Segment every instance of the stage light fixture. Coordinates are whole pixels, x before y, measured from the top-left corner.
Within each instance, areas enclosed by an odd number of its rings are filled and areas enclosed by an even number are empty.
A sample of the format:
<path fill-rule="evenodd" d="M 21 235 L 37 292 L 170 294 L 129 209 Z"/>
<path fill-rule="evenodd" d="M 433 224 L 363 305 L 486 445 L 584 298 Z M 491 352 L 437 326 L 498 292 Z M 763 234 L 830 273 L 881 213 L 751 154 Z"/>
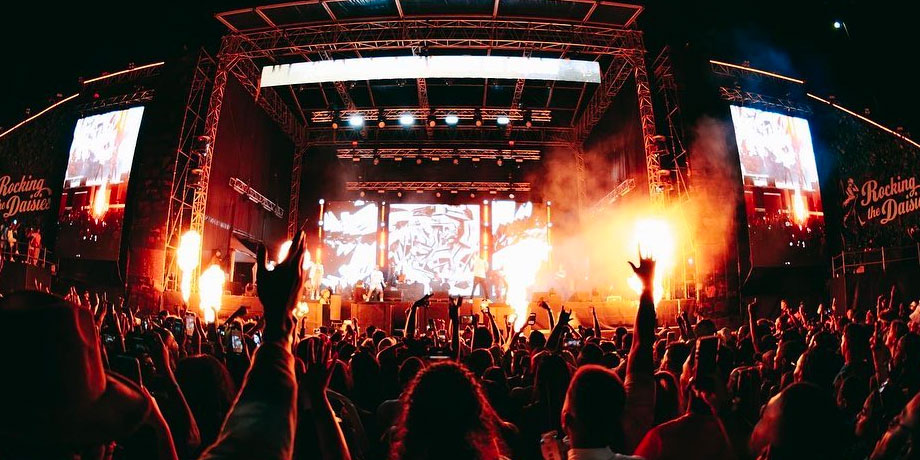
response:
<path fill-rule="evenodd" d="M 363 116 L 359 114 L 354 114 L 348 117 L 348 123 L 350 127 L 355 128 L 359 128 L 364 126 L 365 121 Z"/>
<path fill-rule="evenodd" d="M 476 119 L 475 122 L 475 126 L 477 127 L 481 127 L 482 125 L 483 124 L 481 119 Z"/>
<path fill-rule="evenodd" d="M 384 128 L 386 125 L 385 121 L 382 119 L 381 118 L 378 122 L 378 128 Z"/>
<path fill-rule="evenodd" d="M 509 193 L 509 199 L 515 199 L 515 194 L 513 193 Z"/>
<path fill-rule="evenodd" d="M 419 165 L 423 164 L 422 163 L 422 159 L 421 158 L 417 158 L 416 160 L 416 164 Z"/>
<path fill-rule="evenodd" d="M 324 199 L 320 199 L 319 202 L 320 205 L 322 205 L 326 202 L 325 201 Z"/>
<path fill-rule="evenodd" d="M 360 162 L 361 158 L 357 155 L 352 157 L 352 161 L 355 162 L 355 163 Z"/>
<path fill-rule="evenodd" d="M 470 196 L 471 198 L 475 198 L 476 194 L 472 192 L 471 191 Z"/>
<path fill-rule="evenodd" d="M 398 157 L 394 157 L 394 161 L 399 162 L 403 161 L 402 160 L 402 157 L 396 156 Z"/>
<path fill-rule="evenodd" d="M 513 140 L 509 140 L 508 143 L 509 146 L 513 146 L 515 145 L 515 141 Z"/>
<path fill-rule="evenodd" d="M 333 121 L 331 125 L 332 129 L 334 129 L 334 130 L 339 128 L 339 126 L 337 122 Z"/>
<path fill-rule="evenodd" d="M 459 163 L 459 158 L 454 158 L 452 161 L 454 165 L 458 165 Z"/>
<path fill-rule="evenodd" d="M 436 126 L 437 122 L 435 116 L 433 115 L 429 115 L 427 119 L 428 120 L 427 122 L 428 126 L 432 128 Z"/>
<path fill-rule="evenodd" d="M 399 116 L 399 124 L 402 126 L 406 127 L 411 126 L 414 124 L 415 120 L 414 116 L 412 114 L 408 113 L 404 113 Z"/>
<path fill-rule="evenodd" d="M 526 128 L 531 128 L 532 126 L 532 113 L 531 111 L 527 111 L 524 116 L 524 123 Z"/>
<path fill-rule="evenodd" d="M 452 114 L 448 115 L 447 114 L 444 118 L 445 123 L 450 126 L 454 126 L 458 124 L 459 120 L 459 116 Z"/>
<path fill-rule="evenodd" d="M 441 192 L 436 192 L 435 196 L 438 198 L 442 197 L 441 196 Z"/>
<path fill-rule="evenodd" d="M 422 189 L 418 189 L 417 188 L 416 193 L 419 194 L 423 193 L 423 190 Z"/>
<path fill-rule="evenodd" d="M 379 157 L 374 157 L 373 162 L 374 165 L 379 165 L 380 160 Z"/>
<path fill-rule="evenodd" d="M 499 125 L 504 126 L 509 124 L 511 119 L 507 116 L 503 116 L 496 117 L 496 123 Z"/>
<path fill-rule="evenodd" d="M 500 157 L 496 162 L 497 166 L 501 167 L 503 165 L 503 161 Z"/>
<path fill-rule="evenodd" d="M 842 26 L 842 22 L 840 21 L 834 21 L 833 23 L 833 27 L 836 29 L 840 29 Z"/>
<path fill-rule="evenodd" d="M 403 195 L 404 194 L 400 191 L 398 192 L 397 193 L 397 197 L 402 197 Z"/>
<path fill-rule="evenodd" d="M 547 201 L 546 204 L 547 206 L 551 206 L 552 204 L 552 202 L 551 201 Z"/>
<path fill-rule="evenodd" d="M 361 191 L 359 195 L 359 196 L 363 198 L 363 196 L 364 198 L 366 194 L 365 191 Z"/>

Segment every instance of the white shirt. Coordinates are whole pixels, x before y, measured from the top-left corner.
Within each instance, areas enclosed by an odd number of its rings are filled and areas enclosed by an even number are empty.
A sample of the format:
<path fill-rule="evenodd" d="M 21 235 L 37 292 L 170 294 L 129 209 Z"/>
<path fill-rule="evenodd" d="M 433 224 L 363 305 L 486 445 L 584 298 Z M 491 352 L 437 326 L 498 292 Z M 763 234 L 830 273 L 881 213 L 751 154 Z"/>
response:
<path fill-rule="evenodd" d="M 477 257 L 473 262 L 473 276 L 477 278 L 486 278 L 487 262 L 481 258 Z"/>
<path fill-rule="evenodd" d="M 372 291 L 383 287 L 381 286 L 384 282 L 384 278 L 382 272 L 379 270 L 375 270 L 371 272 L 370 277 L 369 285 L 368 289 Z"/>

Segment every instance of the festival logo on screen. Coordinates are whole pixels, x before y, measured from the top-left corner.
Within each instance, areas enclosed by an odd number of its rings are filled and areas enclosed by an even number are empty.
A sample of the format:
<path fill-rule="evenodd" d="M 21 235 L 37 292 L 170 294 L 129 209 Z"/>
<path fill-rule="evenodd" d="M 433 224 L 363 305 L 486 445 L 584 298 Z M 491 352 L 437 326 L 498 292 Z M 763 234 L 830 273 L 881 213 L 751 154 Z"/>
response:
<path fill-rule="evenodd" d="M 121 237 L 128 184 L 144 108 L 135 107 L 81 118 L 75 128 L 64 183 L 59 218 L 58 253 L 63 257 L 75 257 L 100 260 L 112 260 L 117 258 Z"/>
<path fill-rule="evenodd" d="M 445 205 L 395 204 L 390 207 L 389 222 L 389 268 L 396 274 L 404 275 L 407 283 L 420 283 L 429 289 L 447 287 L 451 295 L 468 294 L 472 285 L 472 260 L 479 255 L 480 229 L 480 209 L 478 205 Z"/>
<path fill-rule="evenodd" d="M 30 176 L 23 176 L 18 180 L 14 180 L 10 175 L 2 175 L 0 179 L 0 216 L 5 219 L 17 218 L 24 214 L 45 211 L 51 208 L 51 189 L 47 187 L 43 178 L 34 178 Z"/>
<path fill-rule="evenodd" d="M 844 226 L 850 229 L 863 226 L 873 222 L 884 225 L 899 221 L 902 217 L 920 210 L 920 198 L 919 187 L 916 177 L 903 178 L 897 175 L 886 180 L 868 179 L 858 185 L 852 177 L 847 179 L 842 207 L 844 211 Z"/>
<path fill-rule="evenodd" d="M 812 265 L 822 262 L 824 242 L 824 217 L 814 150 L 808 121 L 802 118 L 746 107 L 730 106 L 742 173 L 752 264 L 756 266 Z"/>

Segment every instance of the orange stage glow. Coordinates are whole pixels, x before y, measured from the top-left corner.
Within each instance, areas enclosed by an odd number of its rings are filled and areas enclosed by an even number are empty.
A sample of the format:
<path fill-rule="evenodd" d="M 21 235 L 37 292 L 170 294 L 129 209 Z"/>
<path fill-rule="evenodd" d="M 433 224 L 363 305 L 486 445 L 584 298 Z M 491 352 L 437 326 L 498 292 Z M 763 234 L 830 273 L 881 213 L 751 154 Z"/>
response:
<path fill-rule="evenodd" d="M 224 271 L 217 265 L 212 265 L 202 273 L 199 279 L 200 309 L 204 318 L 207 323 L 214 323 L 221 306 L 223 289 L 226 278 Z"/>
<path fill-rule="evenodd" d="M 182 235 L 177 252 L 177 258 L 176 262 L 181 274 L 181 291 L 184 302 L 188 304 L 191 292 L 192 273 L 200 262 L 201 236 L 192 229 Z"/>
<path fill-rule="evenodd" d="M 809 215 L 809 211 L 800 190 L 796 189 L 792 198 L 792 212 L 793 220 L 800 226 L 806 225 Z"/>
<path fill-rule="evenodd" d="M 94 218 L 98 220 L 103 218 L 108 210 L 109 207 L 108 190 L 107 184 L 104 180 L 95 193 L 93 200 L 91 212 Z"/>
<path fill-rule="evenodd" d="M 281 262 L 285 260 L 289 253 L 290 249 L 292 245 L 292 240 L 288 240 L 283 242 L 280 247 L 277 255 L 276 264 Z"/>
<path fill-rule="evenodd" d="M 671 272 L 675 266 L 676 258 L 676 235 L 670 222 L 661 218 L 643 218 L 635 222 L 633 241 L 631 247 L 638 247 L 643 257 L 650 256 L 656 260 L 655 278 L 653 284 L 653 299 L 657 304 L 665 295 L 664 280 Z M 642 293 L 642 283 L 636 275 L 631 275 L 627 280 L 628 285 L 638 293 Z"/>

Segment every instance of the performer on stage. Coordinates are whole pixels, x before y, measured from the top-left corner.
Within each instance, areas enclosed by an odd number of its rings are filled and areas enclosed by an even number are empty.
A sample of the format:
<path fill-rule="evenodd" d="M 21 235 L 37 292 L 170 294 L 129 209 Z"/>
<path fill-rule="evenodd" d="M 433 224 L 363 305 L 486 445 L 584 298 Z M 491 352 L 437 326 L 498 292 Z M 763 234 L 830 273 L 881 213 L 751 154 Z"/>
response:
<path fill-rule="evenodd" d="M 385 288 L 384 277 L 380 267 L 376 266 L 374 270 L 371 272 L 369 282 L 369 288 L 370 292 L 368 300 L 370 301 L 376 298 L 382 302 L 383 300 L 383 292 Z"/>
<path fill-rule="evenodd" d="M 488 269 L 488 262 L 480 255 L 473 260 L 473 283 L 471 291 L 471 298 L 475 295 L 477 286 L 479 287 L 482 298 L 489 298 L 489 289 L 486 277 Z"/>
<path fill-rule="evenodd" d="M 309 270 L 311 300 L 315 300 L 320 297 L 321 286 L 324 273 L 324 267 L 318 259 L 316 262 L 312 264 Z"/>

